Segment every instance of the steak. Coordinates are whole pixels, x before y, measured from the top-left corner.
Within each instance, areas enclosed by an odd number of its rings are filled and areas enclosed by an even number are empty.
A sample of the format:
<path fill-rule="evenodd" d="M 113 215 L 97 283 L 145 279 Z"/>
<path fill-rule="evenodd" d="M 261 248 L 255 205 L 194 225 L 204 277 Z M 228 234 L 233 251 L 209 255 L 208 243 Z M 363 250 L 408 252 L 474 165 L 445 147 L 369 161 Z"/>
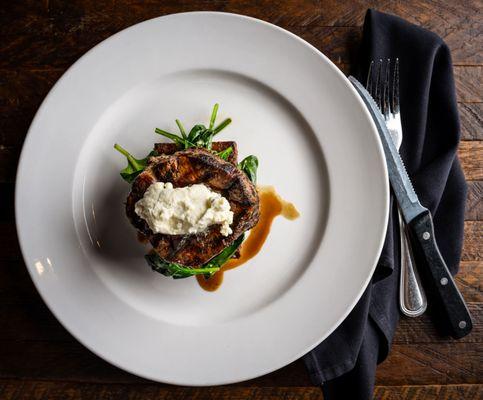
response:
<path fill-rule="evenodd" d="M 242 233 L 250 229 L 257 224 L 259 217 L 259 198 L 255 187 L 243 172 L 236 167 L 236 146 L 231 142 L 215 142 L 212 147 L 218 151 L 223 150 L 231 145 L 234 149 L 230 162 L 224 160 L 206 149 L 196 148 L 178 151 L 169 144 L 156 144 L 155 149 L 161 155 L 150 158 L 147 167 L 134 181 L 126 203 L 126 214 L 133 225 L 148 238 L 154 249 L 162 259 L 193 267 L 201 266 L 234 242 Z M 195 234 L 180 235 L 154 234 L 145 221 L 134 212 L 136 202 L 141 199 L 149 186 L 156 182 L 171 182 L 175 188 L 201 183 L 225 197 L 229 202 L 231 210 L 234 214 L 231 226 L 233 233 L 226 237 L 221 234 L 219 225 L 213 225 L 203 232 Z"/>

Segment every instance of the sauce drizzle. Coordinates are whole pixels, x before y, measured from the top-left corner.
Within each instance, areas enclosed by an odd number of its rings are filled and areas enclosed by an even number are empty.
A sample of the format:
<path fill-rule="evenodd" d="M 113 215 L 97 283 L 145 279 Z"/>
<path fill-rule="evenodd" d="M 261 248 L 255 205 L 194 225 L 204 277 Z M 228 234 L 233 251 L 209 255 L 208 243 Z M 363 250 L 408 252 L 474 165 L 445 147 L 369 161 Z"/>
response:
<path fill-rule="evenodd" d="M 257 188 L 260 200 L 260 216 L 259 221 L 256 226 L 252 228 L 249 235 L 242 244 L 240 248 L 240 258 L 231 260 L 224 264 L 220 271 L 207 280 L 202 274 L 196 276 L 198 282 L 203 289 L 207 291 L 214 291 L 218 289 L 223 281 L 223 276 L 226 271 L 239 267 L 258 254 L 267 239 L 273 221 L 277 216 L 281 215 L 287 219 L 293 220 L 299 217 L 299 213 L 293 204 L 282 199 L 273 186 L 259 186 Z"/>

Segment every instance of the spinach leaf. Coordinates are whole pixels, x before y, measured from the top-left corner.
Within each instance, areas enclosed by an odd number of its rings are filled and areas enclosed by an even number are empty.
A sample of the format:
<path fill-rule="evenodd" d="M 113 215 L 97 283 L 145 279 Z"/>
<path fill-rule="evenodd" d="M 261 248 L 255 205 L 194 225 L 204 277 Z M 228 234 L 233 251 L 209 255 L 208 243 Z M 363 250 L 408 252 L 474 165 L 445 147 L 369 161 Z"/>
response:
<path fill-rule="evenodd" d="M 210 135 L 211 131 L 202 124 L 196 124 L 190 131 L 188 138 L 189 141 L 194 144 L 195 147 L 206 147 L 206 142 L 208 138 Z"/>
<path fill-rule="evenodd" d="M 220 253 L 205 264 L 199 268 L 194 268 L 176 263 L 172 263 L 164 260 L 154 251 L 144 256 L 146 260 L 153 270 L 166 276 L 171 277 L 174 279 L 181 279 L 196 275 L 204 274 L 207 279 L 220 270 L 221 266 L 231 258 L 244 239 L 243 233 L 234 243 L 226 248 Z"/>
<path fill-rule="evenodd" d="M 186 133 L 184 127 L 181 122 L 177 119 L 175 121 L 178 126 L 178 127 L 183 138 L 185 139 L 187 138 Z"/>
<path fill-rule="evenodd" d="M 220 268 L 232 257 L 239 247 L 244 240 L 246 234 L 242 234 L 229 246 L 224 249 L 223 251 L 206 263 L 203 267 L 207 267 L 211 268 L 216 267 Z M 209 273 L 204 275 L 207 279 L 215 273 Z"/>
<path fill-rule="evenodd" d="M 177 144 L 180 148 L 185 149 L 196 147 L 210 149 L 212 145 L 213 137 L 231 123 L 231 119 L 228 118 L 215 127 L 215 123 L 219 105 L 215 103 L 210 119 L 209 125 L 208 129 L 204 124 L 196 124 L 187 135 L 183 126 L 177 118 L 176 123 L 180 131 L 181 136 L 156 128 L 155 132 L 168 138 Z"/>
<path fill-rule="evenodd" d="M 233 151 L 233 148 L 231 146 L 227 148 L 226 149 L 216 153 L 216 155 L 217 155 L 224 160 L 227 160 L 230 155 Z"/>
<path fill-rule="evenodd" d="M 216 103 L 213 108 L 212 113 L 210 119 L 209 129 L 213 129 L 215 122 L 219 106 L 219 105 L 220 104 Z"/>
<path fill-rule="evenodd" d="M 249 155 L 251 156 L 248 156 L 244 159 L 238 164 L 238 168 L 242 170 L 248 177 L 253 184 L 256 184 L 257 176 L 257 171 L 259 163 L 257 157 L 253 155 Z"/>
<path fill-rule="evenodd" d="M 216 127 L 213 130 L 215 136 L 217 134 L 232 122 L 231 118 L 228 118 L 223 121 Z"/>
<path fill-rule="evenodd" d="M 135 159 L 128 151 L 123 148 L 118 144 L 114 144 L 114 148 L 126 157 L 128 163 L 127 167 L 123 169 L 120 173 L 121 177 L 129 183 L 132 183 L 135 179 L 145 168 L 150 157 L 157 155 L 157 152 L 153 151 L 148 154 L 149 155 L 142 159 Z"/>
<path fill-rule="evenodd" d="M 195 147 L 195 145 L 194 144 L 190 142 L 188 138 L 184 138 L 166 131 L 162 130 L 158 128 L 155 128 L 155 132 L 170 139 L 174 142 L 180 147 L 184 148 L 185 149 L 191 147 Z"/>
<path fill-rule="evenodd" d="M 153 252 L 144 256 L 146 260 L 153 270 L 174 279 L 180 279 L 185 278 L 196 275 L 203 274 L 213 274 L 219 270 L 219 267 L 210 267 L 194 268 L 176 263 L 173 263 L 166 261 L 159 257 L 159 255 Z"/>

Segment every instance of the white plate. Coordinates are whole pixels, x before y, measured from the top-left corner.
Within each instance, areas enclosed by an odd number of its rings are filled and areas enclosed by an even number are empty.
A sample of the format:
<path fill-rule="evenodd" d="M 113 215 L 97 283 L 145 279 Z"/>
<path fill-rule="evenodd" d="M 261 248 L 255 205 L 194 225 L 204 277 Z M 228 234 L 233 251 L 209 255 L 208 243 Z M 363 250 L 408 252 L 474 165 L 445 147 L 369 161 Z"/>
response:
<path fill-rule="evenodd" d="M 62 324 L 88 348 L 111 363 L 140 376 L 163 382 L 186 385 L 215 385 L 245 380 L 273 371 L 302 356 L 329 335 L 352 309 L 369 281 L 383 243 L 388 213 L 388 184 L 383 153 L 371 118 L 344 75 L 319 51 L 293 34 L 267 23 L 242 16 L 219 13 L 184 13 L 150 20 L 120 32 L 92 49 L 69 69 L 49 93 L 33 121 L 23 150 L 17 178 L 16 211 L 18 234 L 26 264 L 39 293 Z M 239 269 L 228 272 L 221 288 L 213 293 L 203 291 L 194 279 L 174 281 L 151 271 L 142 258 L 147 249 L 137 242 L 135 232 L 124 216 L 123 203 L 130 187 L 117 175 L 126 162 L 112 147 L 116 141 L 141 157 L 160 137 L 153 132 L 154 126 L 175 131 L 174 118 L 181 118 L 186 126 L 206 120 L 215 101 L 221 104 L 221 117 L 232 116 L 234 123 L 221 134 L 223 139 L 238 141 L 241 156 L 256 154 L 260 158 L 259 183 L 274 185 L 282 196 L 296 204 L 302 215 L 296 222 L 278 218 L 260 255 Z"/>

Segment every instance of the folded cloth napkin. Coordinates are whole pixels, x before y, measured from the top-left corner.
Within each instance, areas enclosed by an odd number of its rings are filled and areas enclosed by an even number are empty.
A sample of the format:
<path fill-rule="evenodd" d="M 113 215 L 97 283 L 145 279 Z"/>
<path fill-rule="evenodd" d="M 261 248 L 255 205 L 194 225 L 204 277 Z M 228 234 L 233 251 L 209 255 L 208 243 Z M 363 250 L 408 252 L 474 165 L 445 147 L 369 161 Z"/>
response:
<path fill-rule="evenodd" d="M 404 136 L 400 152 L 421 202 L 432 212 L 439 248 L 452 274 L 457 273 L 462 246 L 466 184 L 456 155 L 460 132 L 450 53 L 445 43 L 435 34 L 407 22 L 399 18 L 369 9 L 365 18 L 360 58 L 355 75 L 364 83 L 370 60 L 399 58 L 400 72 L 400 100 Z M 305 356 L 304 360 L 314 384 L 323 385 L 324 399 L 372 399 L 374 385 L 376 365 L 387 357 L 399 317 L 398 293 L 399 287 L 399 235 L 395 202 L 391 201 L 391 213 L 385 243 L 372 280 L 359 302 L 343 323 L 321 344 Z"/>

